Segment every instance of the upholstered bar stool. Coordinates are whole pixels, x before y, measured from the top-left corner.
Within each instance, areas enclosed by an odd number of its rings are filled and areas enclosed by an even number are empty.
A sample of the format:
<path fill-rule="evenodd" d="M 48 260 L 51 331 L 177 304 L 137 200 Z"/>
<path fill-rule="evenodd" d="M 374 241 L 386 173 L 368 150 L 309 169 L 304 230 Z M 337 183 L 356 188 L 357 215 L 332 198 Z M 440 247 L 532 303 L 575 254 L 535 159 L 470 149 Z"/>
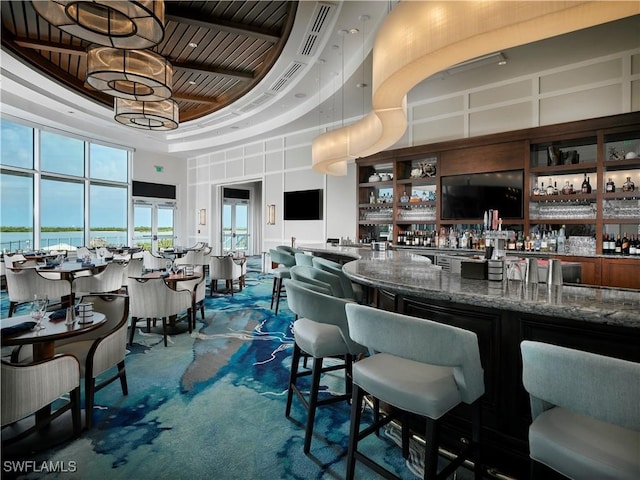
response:
<path fill-rule="evenodd" d="M 337 275 L 318 269 L 312 266 L 299 265 L 290 268 L 290 275 L 292 279 L 298 280 L 309 284 L 313 284 L 330 289 L 331 295 L 341 298 L 348 298 L 343 291 L 341 282 Z"/>
<path fill-rule="evenodd" d="M 342 269 L 342 265 L 336 262 L 320 257 L 312 257 L 313 267 L 332 273 L 340 279 L 345 297 L 354 298 L 359 303 L 364 303 L 365 293 L 361 285 L 352 282 L 346 275 Z"/>
<path fill-rule="evenodd" d="M 473 459 L 475 480 L 480 480 L 482 469 L 480 458 L 480 399 L 484 393 L 484 381 L 476 334 L 472 332 L 443 324 L 351 303 L 345 306 L 351 339 L 370 348 L 372 355 L 353 364 L 353 397 L 346 479 L 353 479 L 357 460 L 386 478 L 398 478 L 388 470 L 358 450 L 358 442 L 384 425 L 408 412 L 421 416 L 426 419 L 424 479 L 446 479 L 467 459 Z M 472 432 L 470 441 L 461 447 L 460 454 L 438 473 L 439 420 L 448 412 L 461 403 L 470 404 L 472 415 Z M 361 406 L 365 393 L 394 407 L 393 411 L 365 429 L 360 430 Z M 408 453 L 405 448 L 408 430 L 403 423 L 403 456 Z"/>
<path fill-rule="evenodd" d="M 295 256 L 288 252 L 276 249 L 270 249 L 270 256 L 272 263 L 277 263 L 278 267 L 272 271 L 274 278 L 271 299 L 271 305 L 270 307 L 272 310 L 275 302 L 275 314 L 278 315 L 279 304 L 285 290 L 283 280 L 290 278 L 289 268 L 296 265 Z"/>
<path fill-rule="evenodd" d="M 532 479 L 548 477 L 544 471 L 547 467 L 569 478 L 609 480 L 640 479 L 640 363 L 633 362 L 539 342 L 523 341 L 521 347 L 523 366 L 523 385 L 530 395 L 531 410 L 533 421 L 529 429 L 529 441 Z"/>
<path fill-rule="evenodd" d="M 365 352 L 365 348 L 350 339 L 344 306 L 350 301 L 319 293 L 321 288 L 291 279 L 285 280 L 289 307 L 298 317 L 292 326 L 295 339 L 285 413 L 289 419 L 294 394 L 300 399 L 307 412 L 304 446 L 303 450 L 305 454 L 309 453 L 312 439 L 316 410 L 320 406 L 349 400 L 351 392 L 351 371 L 353 360 L 356 356 Z M 319 399 L 319 387 L 322 374 L 337 370 L 345 370 L 345 394 Z M 314 358 L 311 371 L 305 369 L 300 372 L 300 361 L 304 353 Z M 306 396 L 298 382 L 300 378 L 311 376 L 311 388 Z M 330 357 L 344 358 L 344 363 L 323 367 L 323 360 Z"/>

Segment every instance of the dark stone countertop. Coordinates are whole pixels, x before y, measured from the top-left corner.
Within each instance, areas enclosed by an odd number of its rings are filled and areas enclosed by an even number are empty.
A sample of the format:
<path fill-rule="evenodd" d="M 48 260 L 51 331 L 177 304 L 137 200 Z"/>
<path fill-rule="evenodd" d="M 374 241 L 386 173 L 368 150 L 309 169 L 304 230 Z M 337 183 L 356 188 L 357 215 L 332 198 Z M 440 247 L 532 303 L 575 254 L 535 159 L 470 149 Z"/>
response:
<path fill-rule="evenodd" d="M 342 255 L 345 259 L 355 259 L 344 265 L 343 270 L 352 280 L 365 285 L 412 297 L 515 311 L 532 314 L 578 320 L 587 322 L 634 328 L 640 328 L 640 291 L 615 288 L 571 285 L 547 288 L 546 284 L 539 284 L 525 289 L 522 282 L 512 280 L 500 282 L 463 278 L 457 274 L 450 274 L 431 264 L 427 258 L 404 250 L 376 252 L 365 248 L 349 247 L 311 246 L 302 248 L 313 253 L 322 254 Z"/>

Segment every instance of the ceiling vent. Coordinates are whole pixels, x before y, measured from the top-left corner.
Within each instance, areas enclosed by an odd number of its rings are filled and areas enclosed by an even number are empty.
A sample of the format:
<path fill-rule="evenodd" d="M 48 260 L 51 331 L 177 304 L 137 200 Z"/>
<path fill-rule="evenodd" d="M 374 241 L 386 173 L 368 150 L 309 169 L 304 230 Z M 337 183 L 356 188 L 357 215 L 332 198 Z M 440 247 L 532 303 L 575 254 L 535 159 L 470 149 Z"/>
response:
<path fill-rule="evenodd" d="M 306 65 L 305 63 L 294 61 L 289 66 L 285 71 L 271 86 L 269 90 L 272 92 L 279 92 L 294 78 L 299 74 Z"/>
<path fill-rule="evenodd" d="M 263 93 L 253 101 L 237 109 L 237 112 L 245 113 L 254 109 L 271 99 L 275 96 L 273 94 L 266 92 L 268 93 Z"/>
<path fill-rule="evenodd" d="M 316 6 L 300 47 L 298 54 L 304 56 L 314 56 L 320 38 L 326 29 L 329 22 L 328 21 L 334 13 L 336 7 L 331 4 L 319 2 Z"/>

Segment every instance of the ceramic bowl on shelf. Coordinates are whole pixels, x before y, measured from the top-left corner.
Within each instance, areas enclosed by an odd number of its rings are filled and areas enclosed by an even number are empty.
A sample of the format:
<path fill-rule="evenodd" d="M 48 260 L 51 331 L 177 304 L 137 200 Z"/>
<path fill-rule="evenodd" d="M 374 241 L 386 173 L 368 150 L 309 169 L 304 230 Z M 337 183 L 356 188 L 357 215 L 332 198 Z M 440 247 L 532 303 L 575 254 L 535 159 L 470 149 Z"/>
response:
<path fill-rule="evenodd" d="M 392 180 L 392 175 L 389 173 L 384 173 L 380 174 L 381 181 L 388 181 Z"/>
<path fill-rule="evenodd" d="M 369 175 L 368 181 L 371 182 L 379 182 L 381 181 L 381 177 L 377 173 L 370 176 Z"/>
<path fill-rule="evenodd" d="M 627 153 L 626 152 L 625 158 L 628 159 L 634 159 L 638 157 L 638 154 L 637 156 L 636 152 L 631 151 Z"/>

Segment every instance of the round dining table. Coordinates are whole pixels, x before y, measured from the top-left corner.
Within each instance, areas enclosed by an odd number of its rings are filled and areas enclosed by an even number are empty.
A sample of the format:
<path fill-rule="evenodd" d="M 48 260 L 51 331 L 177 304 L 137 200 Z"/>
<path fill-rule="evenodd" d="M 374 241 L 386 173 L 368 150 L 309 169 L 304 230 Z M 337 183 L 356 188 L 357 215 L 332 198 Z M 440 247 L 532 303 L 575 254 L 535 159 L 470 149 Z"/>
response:
<path fill-rule="evenodd" d="M 71 325 L 66 324 L 64 318 L 60 320 L 50 320 L 51 313 L 48 313 L 42 321 L 42 329 L 27 330 L 13 335 L 7 335 L 3 332 L 1 336 L 1 342 L 2 346 L 32 345 L 33 349 L 33 362 L 53 358 L 55 351 L 55 342 L 62 339 L 80 335 L 100 327 L 106 320 L 106 316 L 99 312 L 94 311 L 91 322 L 85 323 L 81 323 L 77 320 Z M 0 320 L 0 326 L 3 330 L 6 327 L 12 327 L 27 322 L 34 321 L 29 315 L 20 315 Z"/>

